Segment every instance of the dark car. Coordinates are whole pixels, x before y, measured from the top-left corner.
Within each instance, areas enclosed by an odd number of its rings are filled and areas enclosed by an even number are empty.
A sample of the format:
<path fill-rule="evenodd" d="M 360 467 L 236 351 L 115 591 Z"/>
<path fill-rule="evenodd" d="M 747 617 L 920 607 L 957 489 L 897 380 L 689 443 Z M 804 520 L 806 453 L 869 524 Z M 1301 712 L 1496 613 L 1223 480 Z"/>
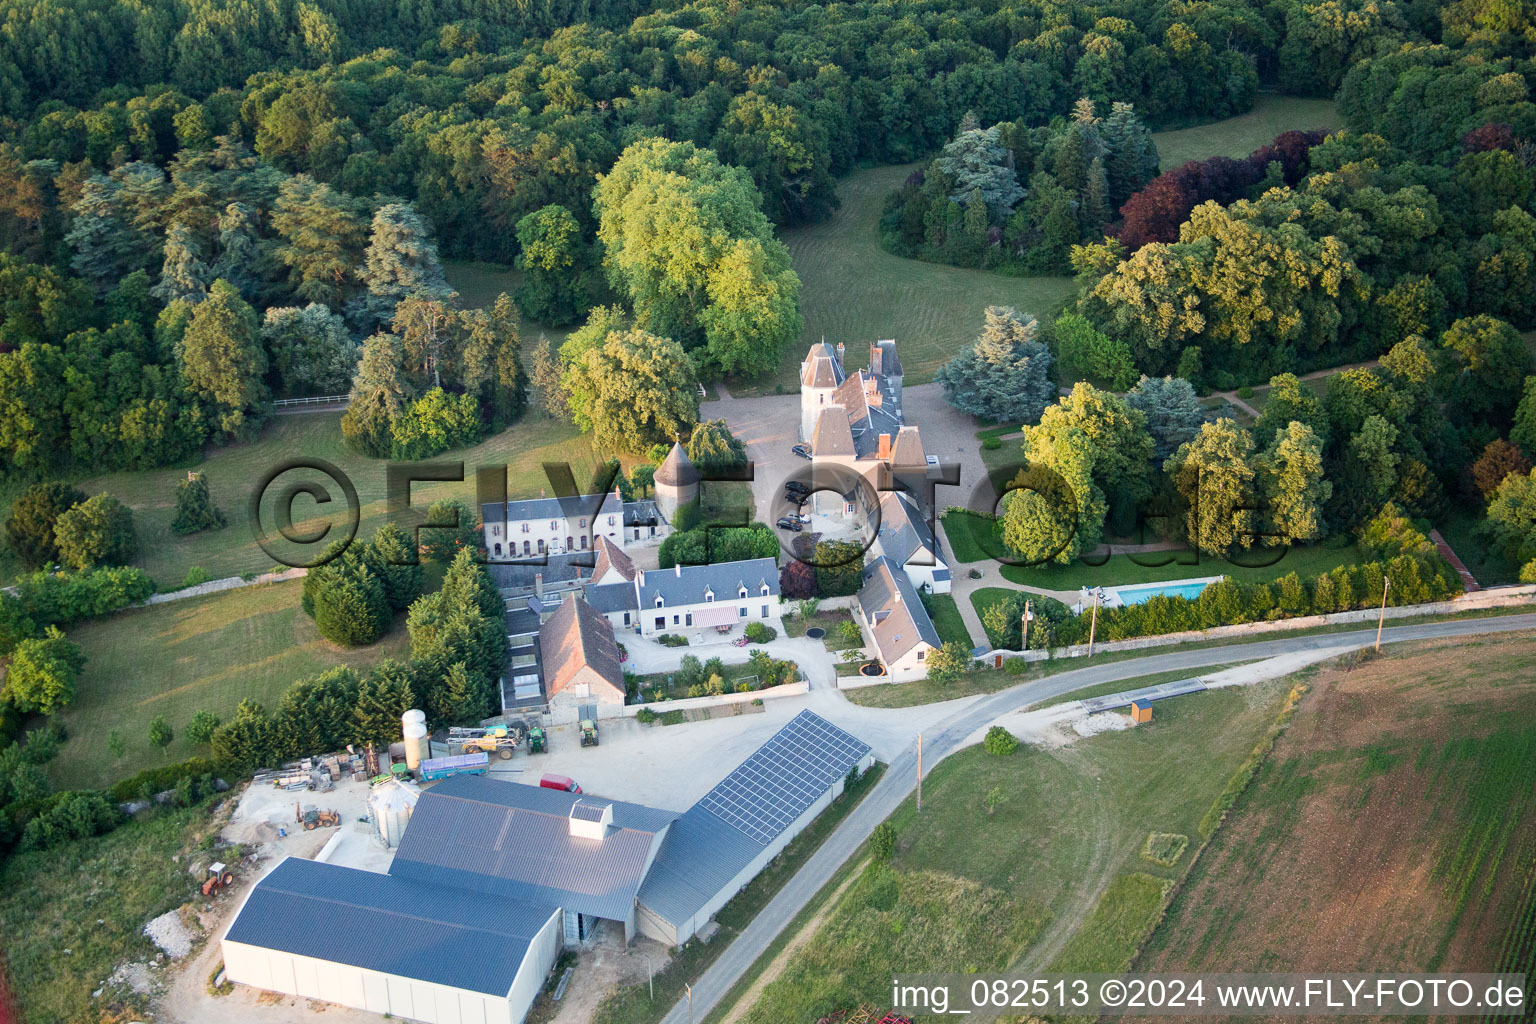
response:
<path fill-rule="evenodd" d="M 806 459 L 812 459 L 812 452 L 809 446 L 805 444 L 797 444 L 792 449 L 793 454 Z"/>
<path fill-rule="evenodd" d="M 811 493 L 811 489 L 806 485 L 798 481 L 792 480 L 785 484 L 786 491 L 792 493 L 807 494 Z"/>
<path fill-rule="evenodd" d="M 808 494 L 792 492 L 786 492 L 785 500 L 790 503 L 794 504 L 797 508 L 802 507 L 809 501 L 811 496 Z"/>
<path fill-rule="evenodd" d="M 796 532 L 801 532 L 802 525 L 798 517 L 786 516 L 780 518 L 777 522 L 778 528 L 789 530 Z"/>

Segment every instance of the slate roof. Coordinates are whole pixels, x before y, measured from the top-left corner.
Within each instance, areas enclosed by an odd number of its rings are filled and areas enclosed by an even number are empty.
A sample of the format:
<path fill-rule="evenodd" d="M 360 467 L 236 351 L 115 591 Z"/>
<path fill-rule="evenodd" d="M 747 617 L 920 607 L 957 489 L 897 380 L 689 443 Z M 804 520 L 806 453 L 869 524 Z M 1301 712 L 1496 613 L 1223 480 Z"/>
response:
<path fill-rule="evenodd" d="M 811 446 L 814 456 L 854 456 L 856 451 L 846 410 L 835 405 L 824 408 L 819 412 L 811 438 Z"/>
<path fill-rule="evenodd" d="M 569 595 L 539 630 L 540 659 L 547 696 L 552 697 L 564 690 L 581 669 L 589 667 L 618 692 L 622 702 L 625 686 L 612 624 L 577 595 Z"/>
<path fill-rule="evenodd" d="M 817 388 L 835 387 L 842 383 L 845 375 L 840 362 L 837 358 L 834 348 L 823 341 L 812 345 L 802 363 L 801 374 L 801 386 Z"/>
<path fill-rule="evenodd" d="M 762 585 L 767 584 L 770 597 L 779 595 L 779 574 L 776 559 L 767 557 L 740 561 L 642 571 L 637 580 L 639 608 L 653 608 L 658 594 L 667 606 L 704 604 L 706 591 L 712 591 L 716 602 L 736 602 L 741 585 L 746 587 L 749 599 L 760 597 Z"/>
<path fill-rule="evenodd" d="M 533 588 L 540 576 L 546 585 L 576 581 L 586 575 L 595 557 L 591 551 L 578 551 L 560 555 L 537 555 L 510 561 L 487 561 L 486 569 L 496 587 L 501 590 Z"/>
<path fill-rule="evenodd" d="M 670 829 L 638 897 L 642 905 L 675 925 L 686 925 L 703 907 L 870 751 L 871 747 L 807 709 L 781 729 L 686 813 Z"/>
<path fill-rule="evenodd" d="M 510 500 L 505 503 L 490 503 L 481 505 L 482 522 L 517 522 L 589 517 L 602 513 L 616 512 L 621 500 L 613 491 L 602 494 Z"/>
<path fill-rule="evenodd" d="M 593 542 L 596 553 L 596 559 L 591 575 L 592 580 L 599 580 L 611 570 L 617 571 L 624 579 L 633 581 L 637 572 L 633 561 L 621 548 L 611 542 L 606 536 L 598 535 Z"/>
<path fill-rule="evenodd" d="M 871 344 L 870 364 L 872 372 L 884 376 L 900 377 L 903 373 L 894 339 L 882 339 Z"/>
<path fill-rule="evenodd" d="M 690 486 L 699 482 L 701 475 L 684 451 L 681 444 L 675 442 L 662 464 L 655 470 L 654 483 L 666 486 Z"/>
<path fill-rule="evenodd" d="M 903 467 L 927 467 L 926 452 L 922 442 L 918 427 L 914 425 L 907 425 L 900 428 L 894 440 L 891 460 L 892 466 Z"/>
<path fill-rule="evenodd" d="M 505 899 L 488 914 L 484 899 L 477 894 L 398 877 L 289 856 L 255 886 L 226 936 L 227 940 L 506 998 L 531 941 L 557 911 L 554 904 Z M 340 936 L 353 936 L 357 941 L 338 940 Z"/>
<path fill-rule="evenodd" d="M 938 557 L 933 537 L 926 520 L 908 495 L 897 491 L 884 491 L 880 497 L 880 523 L 876 541 L 880 553 L 898 566 L 905 566 L 919 550 L 926 550 L 932 556 L 923 560 L 922 565 L 935 565 L 943 561 Z"/>
<path fill-rule="evenodd" d="M 638 602 L 633 582 L 616 582 L 602 585 L 589 585 L 584 588 L 584 598 L 594 610 L 606 614 L 638 609 Z"/>
<path fill-rule="evenodd" d="M 426 790 L 418 802 L 390 869 L 390 876 L 467 890 L 493 897 L 554 906 L 612 920 L 627 920 L 651 855 L 676 814 L 613 800 L 614 826 L 602 840 L 571 836 L 568 817 L 575 802 L 594 803 L 594 798 L 475 776 L 458 776 Z"/>
<path fill-rule="evenodd" d="M 866 566 L 863 586 L 857 595 L 861 610 L 869 623 L 882 659 L 888 664 L 894 663 L 923 641 L 936 648 L 941 647 L 942 642 L 912 583 L 898 565 L 894 568 L 887 558 L 880 556 Z"/>

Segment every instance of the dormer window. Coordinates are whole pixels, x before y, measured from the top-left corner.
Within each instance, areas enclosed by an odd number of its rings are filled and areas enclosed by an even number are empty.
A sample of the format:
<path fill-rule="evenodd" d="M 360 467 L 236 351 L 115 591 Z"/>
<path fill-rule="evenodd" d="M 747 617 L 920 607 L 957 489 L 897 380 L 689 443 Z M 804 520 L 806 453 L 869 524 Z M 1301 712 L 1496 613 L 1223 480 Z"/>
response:
<path fill-rule="evenodd" d="M 706 590 L 704 597 L 706 603 L 712 603 L 714 600 L 714 594 L 712 590 Z"/>
<path fill-rule="evenodd" d="M 744 586 L 740 588 L 738 596 L 741 599 L 745 599 L 748 592 Z"/>
<path fill-rule="evenodd" d="M 659 608 L 664 606 L 664 600 L 659 594 L 655 600 L 655 607 Z"/>
<path fill-rule="evenodd" d="M 768 585 L 764 584 L 761 588 L 761 595 L 765 597 L 769 595 L 770 589 Z"/>

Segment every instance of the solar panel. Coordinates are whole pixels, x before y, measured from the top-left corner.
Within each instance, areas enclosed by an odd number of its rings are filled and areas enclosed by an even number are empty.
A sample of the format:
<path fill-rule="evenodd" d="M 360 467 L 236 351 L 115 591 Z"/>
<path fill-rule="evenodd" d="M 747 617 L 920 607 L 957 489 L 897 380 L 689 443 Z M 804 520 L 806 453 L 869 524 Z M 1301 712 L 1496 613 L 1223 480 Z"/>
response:
<path fill-rule="evenodd" d="M 803 711 L 702 799 L 700 805 L 764 847 L 789 827 L 801 814 L 867 754 L 870 747 L 809 711 Z"/>

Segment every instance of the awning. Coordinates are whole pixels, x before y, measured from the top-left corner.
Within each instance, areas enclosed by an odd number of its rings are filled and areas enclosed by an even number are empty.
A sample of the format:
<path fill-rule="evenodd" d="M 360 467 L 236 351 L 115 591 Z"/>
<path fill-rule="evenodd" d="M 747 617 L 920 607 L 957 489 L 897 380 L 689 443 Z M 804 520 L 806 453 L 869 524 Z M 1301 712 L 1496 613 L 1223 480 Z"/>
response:
<path fill-rule="evenodd" d="M 712 605 L 694 613 L 694 626 L 713 626 L 734 624 L 740 618 L 739 613 L 733 605 Z"/>

